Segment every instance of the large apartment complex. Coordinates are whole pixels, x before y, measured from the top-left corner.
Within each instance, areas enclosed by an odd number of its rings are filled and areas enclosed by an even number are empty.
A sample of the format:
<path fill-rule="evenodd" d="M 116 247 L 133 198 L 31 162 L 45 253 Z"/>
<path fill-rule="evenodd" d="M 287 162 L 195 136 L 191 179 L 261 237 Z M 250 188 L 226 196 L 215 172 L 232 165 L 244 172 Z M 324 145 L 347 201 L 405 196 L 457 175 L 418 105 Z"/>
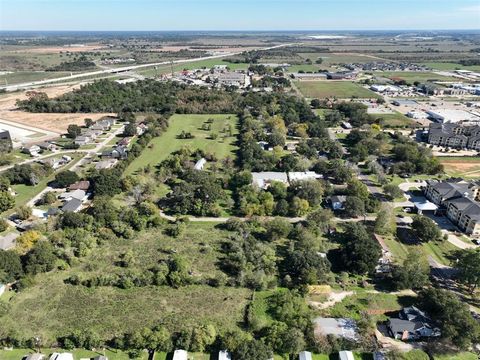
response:
<path fill-rule="evenodd" d="M 466 149 L 480 150 L 480 126 L 477 125 L 473 126 L 464 126 L 454 123 L 432 123 L 429 128 L 428 143 L 439 146 L 444 146 L 453 148 Z"/>
<path fill-rule="evenodd" d="M 480 182 L 468 182 L 456 179 L 446 181 L 428 180 L 425 190 L 425 194 L 428 199 L 446 211 L 447 216 L 456 226 L 467 234 L 475 236 L 480 236 Z"/>

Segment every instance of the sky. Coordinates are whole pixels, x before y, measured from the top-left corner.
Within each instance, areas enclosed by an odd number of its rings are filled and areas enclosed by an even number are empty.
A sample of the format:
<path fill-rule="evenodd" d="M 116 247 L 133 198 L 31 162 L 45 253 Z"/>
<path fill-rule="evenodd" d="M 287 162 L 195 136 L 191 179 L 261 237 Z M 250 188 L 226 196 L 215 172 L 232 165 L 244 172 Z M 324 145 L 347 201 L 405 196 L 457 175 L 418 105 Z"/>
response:
<path fill-rule="evenodd" d="M 389 29 L 393 30 L 480 29 L 480 0 L 0 0 L 0 30 L 38 30 L 112 31 L 210 30 L 376 30 Z"/>

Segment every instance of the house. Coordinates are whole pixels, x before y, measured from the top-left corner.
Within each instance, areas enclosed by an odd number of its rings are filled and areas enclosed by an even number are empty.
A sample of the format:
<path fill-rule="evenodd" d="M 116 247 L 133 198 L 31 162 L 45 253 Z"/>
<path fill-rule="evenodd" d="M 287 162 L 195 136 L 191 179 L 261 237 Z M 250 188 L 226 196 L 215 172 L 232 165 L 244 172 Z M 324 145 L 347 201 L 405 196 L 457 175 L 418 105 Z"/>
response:
<path fill-rule="evenodd" d="M 315 336 L 322 336 L 331 335 L 343 338 L 354 341 L 359 339 L 358 330 L 356 323 L 353 319 L 347 318 L 328 318 L 318 317 L 313 320 L 314 328 L 314 332 Z"/>
<path fill-rule="evenodd" d="M 6 290 L 6 285 L 1 283 L 0 284 L 0 297 Z"/>
<path fill-rule="evenodd" d="M 101 156 L 104 157 L 108 157 L 118 159 L 123 159 L 127 158 L 128 154 L 127 155 L 127 150 L 126 146 L 120 145 L 112 149 L 108 150 L 102 152 Z"/>
<path fill-rule="evenodd" d="M 232 359 L 231 355 L 228 351 L 224 350 L 220 351 L 219 350 L 218 356 L 218 360 L 230 360 Z"/>
<path fill-rule="evenodd" d="M 74 141 L 74 143 L 80 146 L 89 144 L 93 140 L 90 137 L 86 136 L 77 136 Z"/>
<path fill-rule="evenodd" d="M 14 248 L 16 243 L 15 242 L 16 238 L 20 235 L 19 234 L 14 232 L 10 232 L 2 237 L 0 237 L 0 249 L 3 250 L 8 250 Z"/>
<path fill-rule="evenodd" d="M 47 142 L 42 142 L 37 145 L 43 150 L 46 150 L 53 151 L 57 149 L 57 146 L 54 144 Z"/>
<path fill-rule="evenodd" d="M 136 131 L 137 135 L 139 136 L 143 135 L 148 128 L 148 126 L 146 124 L 142 123 L 138 125 L 137 124 Z"/>
<path fill-rule="evenodd" d="M 188 355 L 187 351 L 183 350 L 175 350 L 173 356 L 172 360 L 188 360 Z"/>
<path fill-rule="evenodd" d="M 333 210 L 344 210 L 344 205 L 346 201 L 347 197 L 343 195 L 334 195 L 330 197 L 330 201 L 332 209 Z"/>
<path fill-rule="evenodd" d="M 343 128 L 348 130 L 353 128 L 351 124 L 349 123 L 351 122 L 343 121 L 342 120 L 341 125 Z"/>
<path fill-rule="evenodd" d="M 68 188 L 69 191 L 80 190 L 86 191 L 88 190 L 90 186 L 90 182 L 87 180 L 81 180 L 83 181 L 78 181 L 70 185 Z"/>
<path fill-rule="evenodd" d="M 118 161 L 119 160 L 111 158 L 113 159 L 103 160 L 101 161 L 96 164 L 95 167 L 97 170 L 108 169 L 109 169 L 113 167 L 117 164 Z"/>
<path fill-rule="evenodd" d="M 130 137 L 125 137 L 121 139 L 118 143 L 118 145 L 123 146 L 128 146 L 130 143 L 132 138 Z"/>
<path fill-rule="evenodd" d="M 288 178 L 286 173 L 282 172 L 252 172 L 252 184 L 262 189 L 266 189 L 273 181 L 277 181 L 286 184 L 288 184 Z"/>
<path fill-rule="evenodd" d="M 103 355 L 100 355 L 95 357 L 94 356 L 93 360 L 108 360 L 108 357 L 107 357 Z"/>
<path fill-rule="evenodd" d="M 322 178 L 324 177 L 320 174 L 318 174 L 313 171 L 305 171 L 303 172 L 290 172 L 289 171 L 288 176 L 290 183 L 294 181 L 309 180 L 323 179 Z"/>
<path fill-rule="evenodd" d="M 80 211 L 81 208 L 83 203 L 81 200 L 77 199 L 71 199 L 64 204 L 61 209 L 64 212 L 76 212 Z"/>
<path fill-rule="evenodd" d="M 61 213 L 61 210 L 57 208 L 52 207 L 47 210 L 46 215 L 47 218 L 53 216 L 57 215 L 57 214 Z"/>
<path fill-rule="evenodd" d="M 389 333 L 393 338 L 405 341 L 420 340 L 418 339 L 426 338 L 439 337 L 441 334 L 440 330 L 433 323 L 433 322 L 425 313 L 414 306 L 403 308 L 399 313 L 398 318 L 390 318 L 387 323 L 387 328 Z"/>
<path fill-rule="evenodd" d="M 464 232 L 467 234 L 475 236 L 480 236 L 480 203 L 470 198 L 466 197 L 457 198 L 447 201 L 447 217 Z"/>
<path fill-rule="evenodd" d="M 43 360 L 45 359 L 45 355 L 38 353 L 33 353 L 35 354 L 31 354 L 24 358 L 26 359 L 23 360 Z"/>
<path fill-rule="evenodd" d="M 73 357 L 74 356 L 70 353 L 58 353 L 54 352 L 50 357 L 50 359 L 48 360 L 74 360 Z"/>
<path fill-rule="evenodd" d="M 13 147 L 13 145 L 10 133 L 8 130 L 0 129 L 0 152 L 4 152 L 5 153 L 11 151 Z"/>
<path fill-rule="evenodd" d="M 50 166 L 53 170 L 60 168 L 64 163 L 61 158 L 51 157 L 37 161 L 42 164 Z"/>
<path fill-rule="evenodd" d="M 442 146 L 460 149 L 467 149 L 480 150 L 480 126 L 476 125 L 470 126 L 447 122 L 449 123 L 434 123 L 430 124 L 428 134 L 428 143 L 437 146 Z"/>
<path fill-rule="evenodd" d="M 33 157 L 38 156 L 41 150 L 41 148 L 37 145 L 30 145 L 32 146 L 22 148 L 22 152 L 28 154 Z"/>
<path fill-rule="evenodd" d="M 207 162 L 205 158 L 202 158 L 196 162 L 194 166 L 194 169 L 197 170 L 203 170 L 204 167 Z"/>
<path fill-rule="evenodd" d="M 312 353 L 307 351 L 303 351 L 299 353 L 299 360 L 312 360 Z"/>
<path fill-rule="evenodd" d="M 355 360 L 353 353 L 350 351 L 340 351 L 339 354 L 339 360 Z"/>
<path fill-rule="evenodd" d="M 285 144 L 284 149 L 284 150 L 291 151 L 292 151 L 292 152 L 296 150 L 297 144 L 296 142 L 289 142 Z"/>
<path fill-rule="evenodd" d="M 66 192 L 59 195 L 59 198 L 63 200 L 68 201 L 72 199 L 76 199 L 82 201 L 86 200 L 87 196 L 86 191 L 78 189 L 71 192 Z"/>
<path fill-rule="evenodd" d="M 93 124 L 89 127 L 89 129 L 97 131 L 109 131 L 114 124 L 115 126 L 116 120 L 113 118 L 105 118 L 103 119 L 98 121 Z"/>
<path fill-rule="evenodd" d="M 100 130 L 88 129 L 82 129 L 81 134 L 83 136 L 89 137 L 91 140 L 95 140 L 98 136 L 102 135 L 104 133 Z"/>

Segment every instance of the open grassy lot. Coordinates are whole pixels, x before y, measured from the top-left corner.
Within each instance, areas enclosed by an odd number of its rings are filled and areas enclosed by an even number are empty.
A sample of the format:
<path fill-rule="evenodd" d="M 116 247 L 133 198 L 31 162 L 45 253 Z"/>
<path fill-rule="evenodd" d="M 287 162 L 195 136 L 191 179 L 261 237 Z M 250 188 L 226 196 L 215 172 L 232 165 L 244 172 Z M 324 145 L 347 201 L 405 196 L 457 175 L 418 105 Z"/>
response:
<path fill-rule="evenodd" d="M 166 158 L 173 152 L 179 150 L 184 146 L 188 146 L 194 149 L 198 148 L 215 154 L 220 159 L 229 156 L 234 157 L 236 148 L 237 123 L 238 119 L 235 115 L 181 115 L 177 114 L 170 117 L 168 130 L 161 136 L 152 140 L 150 144 L 142 153 L 138 158 L 133 161 L 127 169 L 126 173 L 131 174 L 148 165 L 152 166 L 156 165 Z M 209 119 L 214 119 L 210 131 L 200 130 L 200 126 Z M 232 126 L 233 132 L 231 137 L 223 138 L 222 130 L 228 125 Z M 196 137 L 192 139 L 178 139 L 177 137 L 182 131 L 189 132 Z M 214 140 L 209 138 L 212 132 L 218 134 L 218 138 Z"/>
<path fill-rule="evenodd" d="M 438 70 L 464 70 L 479 71 L 480 69 L 480 65 L 466 66 L 460 65 L 462 64 L 447 62 L 428 62 L 422 64 L 425 65 L 433 69 Z"/>
<path fill-rule="evenodd" d="M 221 287 L 216 288 L 205 285 L 193 285 L 177 288 L 162 286 L 134 287 L 127 289 L 113 287 L 103 287 L 89 288 L 79 285 L 75 286 L 65 284 L 64 279 L 76 274 L 82 279 L 88 279 L 100 274 L 110 274 L 121 273 L 126 270 L 117 265 L 121 255 L 129 250 L 133 253 L 135 261 L 127 270 L 139 273 L 150 268 L 173 253 L 180 255 L 190 263 L 192 277 L 198 280 L 210 278 L 218 273 L 217 267 L 221 257 L 217 249 L 228 234 L 222 230 L 215 229 L 211 224 L 191 224 L 183 235 L 174 239 L 157 230 L 140 234 L 133 240 L 116 240 L 92 251 L 89 255 L 81 259 L 68 270 L 36 275 L 35 284 L 24 291 L 14 295 L 9 301 L 9 311 L 0 318 L 0 336 L 13 332 L 27 338 L 38 335 L 48 343 L 61 335 L 68 334 L 75 329 L 90 329 L 105 338 L 146 327 L 152 327 L 162 322 L 173 331 L 198 323 L 210 323 L 222 330 L 235 328 L 243 319 L 245 307 L 251 294 L 250 290 L 241 288 Z"/>
<path fill-rule="evenodd" d="M 409 128 L 415 126 L 415 121 L 402 114 L 397 112 L 390 114 L 372 114 L 373 117 L 380 120 L 381 125 L 385 128 Z"/>
<path fill-rule="evenodd" d="M 399 71 L 400 72 L 375 72 L 374 75 L 387 78 L 395 78 L 402 79 L 409 83 L 412 83 L 416 81 L 422 82 L 431 81 L 459 81 L 456 78 L 439 75 L 432 72 L 406 72 L 408 71 L 403 72 Z"/>
<path fill-rule="evenodd" d="M 478 356 L 474 353 L 470 352 L 459 352 L 461 353 L 454 354 L 434 355 L 433 358 L 435 360 L 478 360 Z"/>
<path fill-rule="evenodd" d="M 358 84 L 348 81 L 327 81 L 298 81 L 294 83 L 304 96 L 308 98 L 324 98 L 328 97 L 347 98 L 355 97 L 358 98 L 379 98 L 379 95 L 369 90 L 364 88 Z"/>
<path fill-rule="evenodd" d="M 454 177 L 480 177 L 480 157 L 439 157 L 440 162 L 444 166 L 444 170 L 447 175 Z"/>
<path fill-rule="evenodd" d="M 21 83 L 35 81 L 58 78 L 70 75 L 70 72 L 46 72 L 38 71 L 40 72 L 24 71 L 17 71 L 19 72 L 14 72 L 3 75 L 0 75 L 0 84 L 4 85 L 7 84 L 9 85 Z"/>
<path fill-rule="evenodd" d="M 232 63 L 225 61 L 221 59 L 209 59 L 205 60 L 194 61 L 177 65 L 173 64 L 173 71 L 176 72 L 184 70 L 184 69 L 189 70 L 203 68 L 212 68 L 216 65 L 224 65 L 228 66 L 232 70 L 245 70 L 249 68 L 249 64 L 245 63 Z M 153 67 L 140 70 L 136 72 L 145 76 L 152 76 L 170 73 L 172 69 L 171 65 L 164 65 L 162 66 L 158 66 L 155 70 Z"/>

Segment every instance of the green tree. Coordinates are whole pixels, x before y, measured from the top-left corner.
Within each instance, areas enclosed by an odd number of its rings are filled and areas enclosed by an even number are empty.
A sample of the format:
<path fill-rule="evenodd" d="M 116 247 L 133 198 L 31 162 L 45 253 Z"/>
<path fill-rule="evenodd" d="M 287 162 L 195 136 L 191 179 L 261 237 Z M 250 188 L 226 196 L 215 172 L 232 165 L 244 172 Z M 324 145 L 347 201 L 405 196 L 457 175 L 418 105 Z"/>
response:
<path fill-rule="evenodd" d="M 317 180 L 301 180 L 301 181 L 293 181 L 288 190 L 292 195 L 308 201 L 310 207 L 314 208 L 318 206 L 322 201 L 324 190 L 321 182 Z"/>
<path fill-rule="evenodd" d="M 469 249 L 467 250 L 456 251 L 455 256 L 458 258 L 456 266 L 459 271 L 457 277 L 460 283 L 464 284 L 472 295 L 480 284 L 480 249 Z"/>
<path fill-rule="evenodd" d="M 69 126 L 68 124 L 67 132 L 68 136 L 73 139 L 75 138 L 81 134 L 81 130 L 80 126 L 79 126 L 75 124 L 70 124 Z"/>
<path fill-rule="evenodd" d="M 47 191 L 49 192 L 44 193 L 42 197 L 41 202 L 42 204 L 49 205 L 55 202 L 57 199 L 55 192 L 51 191 Z"/>
<path fill-rule="evenodd" d="M 306 218 L 306 224 L 307 228 L 314 230 L 316 232 L 322 233 L 326 233 L 331 226 L 332 220 L 334 216 L 333 212 L 329 209 L 320 208 L 309 213 Z"/>
<path fill-rule="evenodd" d="M 123 134 L 124 136 L 129 137 L 135 136 L 137 132 L 136 125 L 134 122 L 131 122 L 126 125 L 125 126 Z"/>
<path fill-rule="evenodd" d="M 344 206 L 345 212 L 347 216 L 352 217 L 356 217 L 360 216 L 365 215 L 365 203 L 361 198 L 354 196 L 347 196 Z"/>
<path fill-rule="evenodd" d="M 397 186 L 399 185 L 391 184 L 386 184 L 383 188 L 384 192 L 388 195 L 389 195 L 391 199 L 399 198 L 403 195 L 403 191 Z"/>
<path fill-rule="evenodd" d="M 430 267 L 422 251 L 417 249 L 412 249 L 408 252 L 407 257 L 401 265 L 396 265 L 393 270 L 393 279 L 395 286 L 399 289 L 420 289 L 429 283 Z"/>
<path fill-rule="evenodd" d="M 15 199 L 9 192 L 5 191 L 1 191 L 0 194 L 0 212 L 4 212 L 14 207 L 15 205 Z"/>
<path fill-rule="evenodd" d="M 9 283 L 19 279 L 23 274 L 23 269 L 21 260 L 20 256 L 17 252 L 9 250 L 8 251 L 0 250 L 0 283 Z"/>
<path fill-rule="evenodd" d="M 266 232 L 266 236 L 269 241 L 274 241 L 283 238 L 287 237 L 292 229 L 292 225 L 287 220 L 280 218 L 274 218 L 273 220 L 269 221 L 265 224 Z"/>
<path fill-rule="evenodd" d="M 302 216 L 307 214 L 309 209 L 309 205 L 308 201 L 295 196 L 295 197 L 292 198 L 290 206 L 290 212 L 292 216 Z"/>
<path fill-rule="evenodd" d="M 366 228 L 364 225 L 357 223 L 348 223 L 345 225 L 344 240 L 344 244 L 342 250 L 342 256 L 345 266 L 351 271 L 355 273 L 362 274 L 373 273 L 381 255 L 381 247 L 377 241 L 368 233 Z"/>
<path fill-rule="evenodd" d="M 17 217 L 22 220 L 26 220 L 32 216 L 32 209 L 30 206 L 24 205 L 20 205 L 22 206 L 18 206 L 15 210 Z"/>
<path fill-rule="evenodd" d="M 203 325 L 193 328 L 192 333 L 192 337 L 191 341 L 190 350 L 196 352 L 204 352 L 207 347 L 213 344 L 216 338 L 216 330 L 214 326 L 210 324 L 206 325 Z"/>
<path fill-rule="evenodd" d="M 262 341 L 258 340 L 252 340 L 241 343 L 234 352 L 233 355 L 236 360 L 251 360 L 268 359 L 273 356 L 271 349 L 266 346 Z"/>
<path fill-rule="evenodd" d="M 429 218 L 425 216 L 421 215 L 414 215 L 413 221 L 411 225 L 412 231 L 416 236 L 420 242 L 437 241 L 442 239 L 442 234 L 439 228 L 435 222 Z"/>
<path fill-rule="evenodd" d="M 34 275 L 38 273 L 51 271 L 54 267 L 57 259 L 54 248 L 49 242 L 45 241 L 39 241 L 32 249 L 27 255 L 26 266 L 26 273 Z"/>
<path fill-rule="evenodd" d="M 55 181 L 58 186 L 62 188 L 70 185 L 78 181 L 79 179 L 78 175 L 74 172 L 69 170 L 65 170 L 60 172 L 55 175 Z"/>
<path fill-rule="evenodd" d="M 378 234 L 383 235 L 393 235 L 396 231 L 396 220 L 394 210 L 392 206 L 386 203 L 382 203 L 382 204 L 376 218 L 374 231 Z"/>

